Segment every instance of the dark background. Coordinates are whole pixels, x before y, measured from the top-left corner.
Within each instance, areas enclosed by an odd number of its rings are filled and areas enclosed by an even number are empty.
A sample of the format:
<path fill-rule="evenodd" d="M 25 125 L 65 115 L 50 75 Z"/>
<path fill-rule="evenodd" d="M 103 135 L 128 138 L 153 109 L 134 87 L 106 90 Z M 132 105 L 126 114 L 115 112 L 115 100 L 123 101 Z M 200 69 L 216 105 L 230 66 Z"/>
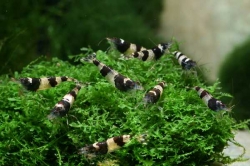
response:
<path fill-rule="evenodd" d="M 0 6 L 0 74 L 8 74 L 12 75 L 13 71 L 19 70 L 33 60 L 42 55 L 50 59 L 53 55 L 61 59 L 66 60 L 68 55 L 80 53 L 80 48 L 90 46 L 95 50 L 101 49 L 106 50 L 109 46 L 104 39 L 107 37 L 119 37 L 134 43 L 138 43 L 150 47 L 154 46 L 153 42 L 157 43 L 159 41 L 156 36 L 156 31 L 159 25 L 159 17 L 164 5 L 161 0 L 148 1 L 140 0 L 135 1 L 131 0 L 75 0 L 77 1 L 67 0 L 62 1 L 56 0 L 42 0 L 38 1 L 28 0 L 17 1 L 1 0 Z"/>

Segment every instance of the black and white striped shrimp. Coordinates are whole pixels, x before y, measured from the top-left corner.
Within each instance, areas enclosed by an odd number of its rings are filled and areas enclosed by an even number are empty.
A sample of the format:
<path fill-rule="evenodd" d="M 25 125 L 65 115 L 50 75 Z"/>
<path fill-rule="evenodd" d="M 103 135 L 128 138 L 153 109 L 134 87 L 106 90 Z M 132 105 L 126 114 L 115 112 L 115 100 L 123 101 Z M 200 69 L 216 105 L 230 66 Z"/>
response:
<path fill-rule="evenodd" d="M 156 103 L 160 98 L 163 92 L 163 90 L 165 86 L 165 82 L 163 81 L 161 82 L 148 92 L 146 93 L 144 99 L 143 98 L 144 102 L 149 103 Z"/>
<path fill-rule="evenodd" d="M 135 52 L 130 55 L 132 57 L 140 59 L 143 61 L 157 60 L 162 57 L 161 56 L 165 54 L 166 50 L 170 49 L 171 43 L 162 43 L 160 44 L 159 44 L 155 47 L 151 49 L 144 50 Z"/>
<path fill-rule="evenodd" d="M 62 117 L 66 115 L 69 111 L 73 104 L 76 99 L 76 97 L 81 88 L 81 86 L 80 85 L 76 85 L 76 87 L 64 96 L 63 99 L 58 102 L 51 111 L 52 112 L 48 115 L 48 119 L 50 119 L 50 120 L 58 117 Z"/>
<path fill-rule="evenodd" d="M 201 88 L 197 86 L 196 86 L 192 89 L 196 90 L 199 96 L 204 102 L 211 110 L 216 111 L 222 110 L 229 111 L 229 110 L 226 106 L 226 105 L 221 102 L 222 101 L 216 99 L 208 92 L 202 88 Z"/>
<path fill-rule="evenodd" d="M 68 76 L 64 76 L 60 77 L 52 77 L 34 78 L 27 77 L 25 78 L 20 78 L 20 81 L 23 86 L 28 90 L 31 91 L 35 91 L 47 89 L 53 87 L 54 87 L 62 82 L 69 81 L 74 81 L 76 84 L 78 81 L 76 79 L 67 77 Z"/>
<path fill-rule="evenodd" d="M 177 51 L 172 52 L 173 56 L 174 54 L 176 58 L 177 59 L 179 64 L 181 65 L 184 70 L 189 70 L 194 67 L 196 66 L 196 62 L 190 59 L 185 55 L 181 52 Z"/>
<path fill-rule="evenodd" d="M 129 142 L 130 142 L 133 136 L 131 135 L 123 135 L 121 136 L 117 136 L 110 138 L 105 141 L 101 142 L 97 142 L 93 144 L 89 145 L 87 145 L 79 150 L 78 154 L 83 154 L 90 157 L 94 157 L 97 155 L 101 155 L 109 153 L 115 151 L 119 149 Z M 143 134 L 134 137 L 136 138 L 138 142 L 145 144 L 146 140 L 147 134 Z"/>
<path fill-rule="evenodd" d="M 122 147 L 131 140 L 131 136 L 129 135 L 123 135 L 121 136 L 117 136 L 110 138 L 105 141 L 101 142 L 97 142 L 93 144 L 89 145 L 86 146 L 80 149 L 79 150 L 79 154 L 86 154 L 84 155 L 92 154 L 96 155 L 105 154 L 112 152 L 121 148 Z"/>
<path fill-rule="evenodd" d="M 109 44 L 115 48 L 121 53 L 125 55 L 130 55 L 135 52 L 145 50 L 147 49 L 137 44 L 130 43 L 122 39 L 118 38 L 114 38 L 116 37 L 112 38 L 106 38 Z"/>
<path fill-rule="evenodd" d="M 137 83 L 129 78 L 124 76 L 120 74 L 116 71 L 102 63 L 98 60 L 96 58 L 96 54 L 94 53 L 92 54 L 91 54 L 87 57 L 86 58 L 82 58 L 81 61 L 87 61 L 94 64 L 95 65 L 99 68 L 101 75 L 105 77 L 110 83 L 118 89 L 122 91 L 132 90 L 133 89 L 137 89 L 141 90 L 144 88 Z"/>

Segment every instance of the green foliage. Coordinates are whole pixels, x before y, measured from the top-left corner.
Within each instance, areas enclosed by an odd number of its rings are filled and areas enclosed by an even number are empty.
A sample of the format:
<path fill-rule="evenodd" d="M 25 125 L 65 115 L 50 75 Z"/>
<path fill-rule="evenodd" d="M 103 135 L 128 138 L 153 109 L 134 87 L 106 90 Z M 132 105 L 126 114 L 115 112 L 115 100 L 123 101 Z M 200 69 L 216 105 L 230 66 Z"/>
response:
<path fill-rule="evenodd" d="M 0 3 L 0 63 L 1 64 L 0 73 L 11 73 L 10 69 L 14 70 L 19 70 L 31 61 L 37 58 L 37 56 L 44 55 L 49 58 L 54 57 L 58 57 L 65 60 L 69 54 L 77 54 L 82 46 L 86 46 L 90 45 L 95 49 L 105 49 L 108 47 L 104 43 L 98 44 L 107 37 L 122 37 L 132 42 L 139 43 L 146 46 L 151 45 L 152 41 L 148 38 L 152 36 L 159 23 L 159 16 L 163 5 L 161 0 L 148 1 L 140 0 L 135 1 L 131 0 L 104 0 L 100 1 L 94 0 L 82 0 L 74 1 L 66 0 L 62 1 L 54 0 L 44 0 L 36 1 L 24 0 L 20 2 L 12 1 L 2 0 Z M 156 43 L 158 42 L 157 38 L 151 38 Z"/>
<path fill-rule="evenodd" d="M 213 112 L 206 107 L 195 91 L 185 88 L 198 85 L 207 89 L 216 96 L 217 84 L 208 88 L 199 82 L 199 78 L 191 73 L 183 72 L 180 66 L 175 64 L 172 56 L 168 54 L 164 55 L 158 62 L 143 62 L 137 59 L 124 60 L 119 58 L 114 52 L 107 54 L 98 50 L 97 59 L 134 80 L 139 80 L 146 90 L 123 92 L 119 91 L 111 85 L 107 81 L 99 72 L 95 65 L 87 63 L 75 66 L 55 58 L 50 62 L 46 61 L 36 62 L 25 67 L 21 73 L 15 73 L 15 78 L 26 77 L 59 76 L 68 76 L 73 77 L 83 82 L 90 82 L 89 86 L 81 89 L 74 104 L 67 117 L 59 118 L 51 122 L 46 117 L 49 113 L 51 108 L 69 91 L 74 87 L 73 83 L 67 82 L 61 84 L 55 88 L 36 92 L 27 92 L 20 85 L 4 76 L 1 77 L 0 105 L 1 115 L 0 121 L 1 125 L 0 132 L 0 165 L 87 165 L 91 163 L 106 164 L 112 162 L 121 165 L 204 165 L 214 161 L 225 161 L 222 152 L 228 141 L 234 137 L 232 131 L 245 125 L 237 125 L 228 112 Z M 77 154 L 79 148 L 97 141 L 103 141 L 111 137 L 126 134 L 138 135 L 143 133 L 147 133 L 147 144 L 142 144 L 134 140 L 123 148 L 110 154 L 99 156 L 91 160 Z M 160 100 L 155 104 L 145 106 L 142 102 L 142 98 L 147 91 L 157 84 L 159 80 L 164 80 L 167 85 Z"/>
<path fill-rule="evenodd" d="M 235 97 L 232 105 L 234 104 L 237 111 L 232 115 L 238 120 L 242 120 L 249 119 L 250 117 L 250 111 L 249 113 L 250 104 L 248 100 L 250 92 L 249 79 L 249 66 L 250 56 L 249 58 L 250 50 L 250 39 L 248 39 L 248 40 L 234 49 L 227 57 L 227 58 L 223 64 L 220 69 L 220 79 L 222 84 L 223 90 L 230 93 Z"/>

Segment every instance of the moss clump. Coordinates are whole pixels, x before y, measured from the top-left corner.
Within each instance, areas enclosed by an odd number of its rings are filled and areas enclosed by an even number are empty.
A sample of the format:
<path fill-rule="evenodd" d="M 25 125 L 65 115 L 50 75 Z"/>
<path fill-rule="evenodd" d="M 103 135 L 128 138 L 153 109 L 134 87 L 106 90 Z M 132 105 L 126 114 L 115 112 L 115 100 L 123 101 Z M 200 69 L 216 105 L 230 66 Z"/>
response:
<path fill-rule="evenodd" d="M 60 76 L 70 76 L 82 81 L 92 83 L 87 87 L 81 90 L 68 116 L 51 122 L 46 117 L 51 109 L 74 85 L 69 82 L 62 83 L 58 87 L 33 93 L 24 91 L 22 87 L 4 76 L 1 77 L 1 93 L 0 98 L 1 122 L 0 165 L 32 165 L 36 164 L 45 165 L 87 165 L 91 163 L 105 163 L 114 161 L 120 165 L 203 165 L 215 161 L 225 161 L 221 152 L 229 140 L 235 137 L 231 131 L 239 127 L 231 117 L 229 113 L 210 111 L 203 103 L 194 90 L 187 91 L 186 87 L 198 85 L 207 89 L 217 97 L 216 92 L 217 84 L 210 87 L 204 86 L 195 75 L 184 73 L 180 66 L 175 64 L 171 55 L 166 54 L 159 61 L 145 62 L 135 59 L 124 60 L 116 58 L 114 54 L 110 55 L 98 50 L 96 58 L 134 80 L 139 80 L 144 87 L 145 91 L 136 91 L 122 92 L 117 90 L 102 77 L 96 66 L 87 63 L 83 65 L 73 66 L 66 62 L 54 58 L 51 62 L 43 61 L 25 67 L 21 73 L 15 73 L 15 78 L 25 77 Z M 103 141 L 111 137 L 126 134 L 138 135 L 145 132 L 148 136 L 146 145 L 133 141 L 118 151 L 89 160 L 83 156 L 76 154 L 79 148 L 97 141 Z M 164 80 L 168 85 L 165 89 L 161 98 L 156 104 L 144 106 L 141 102 L 146 91 L 158 83 L 158 80 Z"/>

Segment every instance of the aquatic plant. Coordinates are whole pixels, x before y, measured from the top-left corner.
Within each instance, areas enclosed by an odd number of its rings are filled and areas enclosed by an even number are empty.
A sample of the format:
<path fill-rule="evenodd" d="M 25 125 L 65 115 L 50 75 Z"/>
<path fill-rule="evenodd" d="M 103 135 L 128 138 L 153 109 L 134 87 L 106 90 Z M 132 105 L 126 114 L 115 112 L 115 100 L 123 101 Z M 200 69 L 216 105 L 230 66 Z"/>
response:
<path fill-rule="evenodd" d="M 95 65 L 86 63 L 75 66 L 54 57 L 51 62 L 41 59 L 33 62 L 23 69 L 21 73 L 15 72 L 15 77 L 10 79 L 6 76 L 1 76 L 0 90 L 0 165 L 87 165 L 95 163 L 100 165 L 110 163 L 122 165 L 203 165 L 218 161 L 224 163 L 231 162 L 230 158 L 223 156 L 222 151 L 230 140 L 234 137 L 233 130 L 244 127 L 245 123 L 237 124 L 229 112 L 222 111 L 216 112 L 206 107 L 195 91 L 188 88 L 198 85 L 206 89 L 219 99 L 223 96 L 229 97 L 230 95 L 218 92 L 219 86 L 218 82 L 211 86 L 206 86 L 193 71 L 189 72 L 183 71 L 173 55 L 167 53 L 157 61 L 143 62 L 137 59 L 121 59 L 115 52 L 107 53 L 97 50 L 97 57 L 101 61 L 134 80 L 138 80 L 145 90 L 123 92 L 116 89 L 105 79 L 101 75 Z M 48 120 L 47 116 L 54 105 L 71 89 L 75 86 L 73 82 L 65 82 L 56 87 L 41 91 L 33 92 L 26 91 L 16 80 L 22 77 L 42 77 L 44 76 L 69 76 L 81 81 L 90 83 L 87 87 L 81 89 L 73 106 L 66 117 L 58 118 L 52 121 Z M 119 150 L 108 154 L 89 159 L 82 155 L 77 154 L 79 148 L 98 141 L 104 141 L 108 138 L 124 134 L 147 134 L 146 142 L 142 144 L 134 139 Z M 167 84 L 158 103 L 145 105 L 142 101 L 146 92 L 160 82 L 164 80 Z M 76 56 L 77 60 L 87 55 L 81 54 Z"/>

